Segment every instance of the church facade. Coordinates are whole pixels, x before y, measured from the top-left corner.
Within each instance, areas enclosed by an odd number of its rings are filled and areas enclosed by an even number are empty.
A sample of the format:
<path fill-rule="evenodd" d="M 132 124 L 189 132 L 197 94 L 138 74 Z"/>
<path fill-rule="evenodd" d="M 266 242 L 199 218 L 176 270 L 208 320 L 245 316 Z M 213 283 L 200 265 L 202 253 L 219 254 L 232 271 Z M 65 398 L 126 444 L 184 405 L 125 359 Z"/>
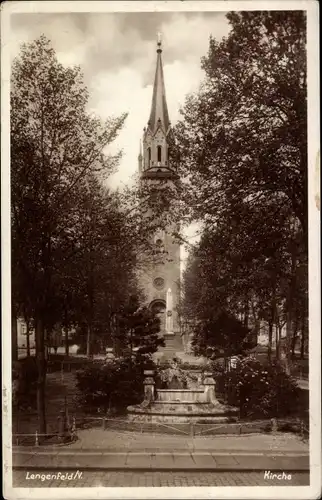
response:
<path fill-rule="evenodd" d="M 146 301 L 159 315 L 161 322 L 161 332 L 165 339 L 166 346 L 163 350 L 182 350 L 179 310 L 180 298 L 180 244 L 173 234 L 178 231 L 175 222 L 160 224 L 160 228 L 155 231 L 151 245 L 155 250 L 152 255 L 141 255 L 138 273 L 140 286 L 144 293 Z M 166 98 L 163 70 L 161 41 L 159 40 L 157 46 L 157 56 L 150 117 L 143 133 L 142 146 L 138 159 L 140 180 L 142 184 L 149 184 L 158 189 L 162 189 L 166 186 L 174 189 L 174 182 L 178 177 L 176 171 L 172 168 L 169 158 L 171 128 Z"/>

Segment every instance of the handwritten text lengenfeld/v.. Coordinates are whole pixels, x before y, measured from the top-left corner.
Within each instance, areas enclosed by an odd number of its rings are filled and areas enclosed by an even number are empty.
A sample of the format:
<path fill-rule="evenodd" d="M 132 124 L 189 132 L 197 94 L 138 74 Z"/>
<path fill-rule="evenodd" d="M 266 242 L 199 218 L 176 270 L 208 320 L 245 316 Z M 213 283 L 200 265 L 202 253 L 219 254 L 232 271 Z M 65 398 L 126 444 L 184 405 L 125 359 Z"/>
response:
<path fill-rule="evenodd" d="M 29 473 L 29 471 L 27 471 L 26 475 L 26 479 L 29 480 L 39 480 L 43 481 L 50 480 L 59 480 L 63 481 L 67 480 L 68 481 L 70 480 L 81 479 L 84 473 L 78 470 L 74 472 L 65 472 L 65 473 L 58 471 L 60 472 L 54 473 Z"/>

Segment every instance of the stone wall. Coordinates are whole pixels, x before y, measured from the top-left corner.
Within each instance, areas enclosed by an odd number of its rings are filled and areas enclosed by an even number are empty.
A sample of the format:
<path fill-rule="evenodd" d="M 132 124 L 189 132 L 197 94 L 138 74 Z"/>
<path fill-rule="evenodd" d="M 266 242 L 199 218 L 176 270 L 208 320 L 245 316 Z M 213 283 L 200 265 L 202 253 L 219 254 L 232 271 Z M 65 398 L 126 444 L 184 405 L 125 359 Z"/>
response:
<path fill-rule="evenodd" d="M 204 389 L 158 389 L 156 392 L 156 397 L 158 401 L 171 402 L 177 402 L 175 401 L 194 403 L 205 403 L 205 393 Z"/>

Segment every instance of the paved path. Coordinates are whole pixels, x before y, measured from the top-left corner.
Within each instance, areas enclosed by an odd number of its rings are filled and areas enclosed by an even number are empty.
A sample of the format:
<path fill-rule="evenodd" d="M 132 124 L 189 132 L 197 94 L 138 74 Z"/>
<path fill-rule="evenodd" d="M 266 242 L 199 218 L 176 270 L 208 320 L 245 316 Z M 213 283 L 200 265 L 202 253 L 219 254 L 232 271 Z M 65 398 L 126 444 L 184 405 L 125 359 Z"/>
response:
<path fill-rule="evenodd" d="M 143 473 L 162 472 L 169 474 L 161 477 L 165 478 L 183 471 L 200 478 L 199 473 L 209 474 L 232 472 L 256 473 L 248 484 L 258 484 L 255 482 L 261 480 L 265 470 L 278 471 L 288 471 L 297 477 L 304 477 L 302 473 L 307 472 L 310 466 L 308 445 L 292 434 L 233 436 L 220 436 L 196 437 L 142 434 L 98 429 L 79 431 L 79 440 L 69 446 L 51 447 L 14 447 L 12 463 L 15 475 L 18 471 L 37 473 L 41 470 L 46 473 L 79 471 L 94 474 L 89 477 L 98 477 L 94 475 L 114 473 L 117 475 L 107 476 L 118 482 L 121 472 L 125 474 L 131 485 L 139 471 Z M 221 484 L 221 476 L 207 476 L 213 485 Z"/>
<path fill-rule="evenodd" d="M 265 472 L 192 472 L 137 472 L 133 471 L 127 472 L 95 472 L 85 471 L 79 474 L 82 476 L 75 479 L 61 479 L 61 476 L 57 478 L 51 476 L 45 479 L 43 472 L 39 471 L 40 477 L 36 479 L 30 479 L 31 473 L 28 480 L 26 471 L 13 471 L 13 487 L 25 487 L 32 488 L 51 487 L 55 488 L 60 487 L 64 488 L 69 487 L 184 487 L 190 487 L 197 486 L 201 487 L 228 486 L 286 486 L 309 485 L 309 472 L 291 472 L 291 479 L 265 479 Z M 35 475 L 38 471 L 32 471 Z"/>
<path fill-rule="evenodd" d="M 77 430 L 78 440 L 71 444 L 66 448 L 75 450 L 79 449 L 86 450 L 104 450 L 106 451 L 114 449 L 121 451 L 134 450 L 138 451 L 143 450 L 154 452 L 178 450 L 201 451 L 207 450 L 216 451 L 234 450 L 250 452 L 254 451 L 267 452 L 265 451 L 293 452 L 308 453 L 309 449 L 308 443 L 301 440 L 298 436 L 291 433 L 263 434 L 238 435 L 230 436 L 198 436 L 192 437 L 185 435 L 176 435 L 141 433 L 136 432 L 96 429 Z"/>
<path fill-rule="evenodd" d="M 142 470 L 146 471 L 157 470 L 166 470 L 171 471 L 178 470 L 201 471 L 231 470 L 235 471 L 242 470 L 253 471 L 274 470 L 305 471 L 309 470 L 309 456 L 305 454 L 258 453 L 226 452 L 221 454 L 217 451 L 209 452 L 167 452 L 159 453 L 137 452 L 120 452 L 100 453 L 96 451 L 65 452 L 57 451 L 21 451 L 13 452 L 13 460 L 12 464 L 15 469 L 34 470 L 65 470 L 73 471 L 78 469 L 83 470 L 107 471 L 118 470 Z"/>

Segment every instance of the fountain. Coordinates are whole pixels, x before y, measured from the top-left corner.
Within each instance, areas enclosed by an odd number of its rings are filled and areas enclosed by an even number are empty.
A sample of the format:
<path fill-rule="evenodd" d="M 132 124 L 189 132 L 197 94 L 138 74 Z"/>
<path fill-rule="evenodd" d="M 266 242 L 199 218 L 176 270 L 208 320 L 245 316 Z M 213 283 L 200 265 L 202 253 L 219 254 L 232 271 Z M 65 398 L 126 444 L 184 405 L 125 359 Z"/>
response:
<path fill-rule="evenodd" d="M 145 377 L 144 384 L 144 399 L 142 403 L 138 405 L 128 407 L 128 419 L 133 422 L 166 423 L 211 423 L 232 422 L 236 420 L 237 414 L 237 409 L 224 405 L 217 400 L 215 393 L 215 381 L 211 372 L 204 372 L 203 382 L 197 387 L 189 388 L 184 388 L 174 370 L 167 388 L 163 389 L 156 388 L 154 373 L 151 369 L 144 372 Z"/>

